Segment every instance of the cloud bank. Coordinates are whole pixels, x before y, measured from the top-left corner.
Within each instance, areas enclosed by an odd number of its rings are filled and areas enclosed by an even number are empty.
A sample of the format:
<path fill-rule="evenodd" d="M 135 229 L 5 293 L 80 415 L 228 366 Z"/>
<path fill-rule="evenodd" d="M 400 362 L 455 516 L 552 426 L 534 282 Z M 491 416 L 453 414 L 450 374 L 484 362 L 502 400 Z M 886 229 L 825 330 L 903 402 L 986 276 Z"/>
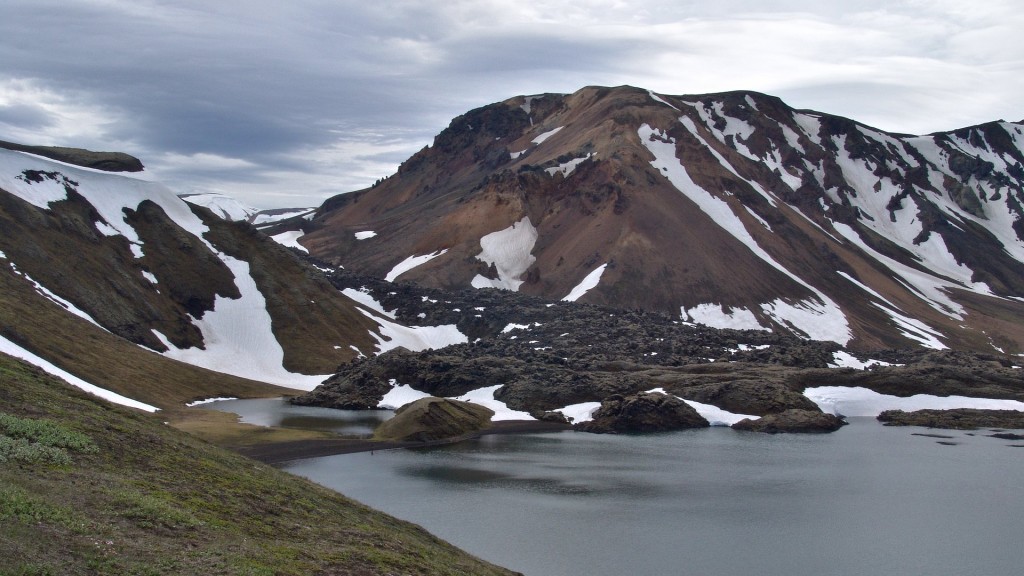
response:
<path fill-rule="evenodd" d="M 183 192 L 220 190 L 258 207 L 311 206 L 332 195 L 361 188 L 392 172 L 402 160 L 427 144 L 452 118 L 472 108 L 521 94 L 574 91 L 584 86 L 630 84 L 668 94 L 690 94 L 747 88 L 779 96 L 792 106 L 844 115 L 888 131 L 921 134 L 999 119 L 1021 120 L 1024 88 L 1024 13 L 1013 0 L 863 2 L 783 0 L 768 4 L 749 0 L 597 2 L 479 0 L 374 2 L 303 0 L 294 1 L 6 0 L 0 25 L 0 140 L 127 151 L 142 158 L 150 174 Z"/>

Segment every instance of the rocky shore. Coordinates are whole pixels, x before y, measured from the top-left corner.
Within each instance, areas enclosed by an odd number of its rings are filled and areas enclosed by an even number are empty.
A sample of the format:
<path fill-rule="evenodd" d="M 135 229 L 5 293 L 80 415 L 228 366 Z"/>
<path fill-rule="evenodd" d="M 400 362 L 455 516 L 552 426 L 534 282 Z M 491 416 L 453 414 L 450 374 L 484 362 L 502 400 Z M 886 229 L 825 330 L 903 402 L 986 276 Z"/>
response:
<path fill-rule="evenodd" d="M 838 344 L 761 331 L 722 330 L 684 323 L 663 314 L 619 310 L 567 302 L 551 302 L 501 290 L 469 290 L 449 293 L 342 272 L 331 275 L 336 287 L 364 290 L 402 322 L 411 325 L 455 324 L 471 342 L 417 353 L 399 349 L 339 366 L 335 374 L 315 390 L 292 400 L 297 404 L 349 409 L 375 409 L 395 382 L 434 396 L 453 397 L 487 386 L 501 385 L 495 396 L 513 410 L 524 411 L 541 420 L 565 421 L 555 410 L 578 403 L 611 401 L 659 389 L 670 395 L 715 406 L 739 415 L 821 414 L 817 405 L 801 393 L 805 388 L 820 386 L 864 387 L 880 393 L 905 397 L 920 393 L 1024 400 L 1024 374 L 1009 356 L 933 350 L 882 350 L 859 356 L 886 362 L 866 370 L 830 367 L 844 351 Z M 639 431 L 651 427 L 646 422 L 620 430 Z M 775 427 L 775 432 L 804 425 L 792 423 Z M 608 431 L 616 428 L 594 424 L 585 428 Z M 785 422 L 788 417 L 776 417 L 766 422 Z M 822 430 L 839 428 L 832 423 L 822 426 Z"/>

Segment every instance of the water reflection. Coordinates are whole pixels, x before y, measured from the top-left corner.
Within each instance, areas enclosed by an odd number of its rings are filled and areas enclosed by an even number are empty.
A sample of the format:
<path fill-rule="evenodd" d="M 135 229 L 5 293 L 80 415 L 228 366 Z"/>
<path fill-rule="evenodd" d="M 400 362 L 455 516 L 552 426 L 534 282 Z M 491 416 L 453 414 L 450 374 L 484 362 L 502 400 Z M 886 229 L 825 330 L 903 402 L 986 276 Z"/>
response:
<path fill-rule="evenodd" d="M 1022 560 L 1018 540 L 1024 514 L 1024 500 L 1017 497 L 1024 464 L 1019 451 L 1005 448 L 1021 442 L 943 430 L 951 439 L 915 436 L 921 429 L 886 428 L 868 419 L 855 419 L 853 424 L 832 435 L 766 435 L 719 429 L 650 436 L 598 436 L 569 432 L 491 437 L 442 447 L 326 457 L 291 463 L 286 468 L 379 509 L 420 524 L 441 537 L 481 557 L 529 575 L 713 574 L 732 573 L 804 575 L 837 574 L 1017 574 Z M 952 439 L 958 446 L 939 445 Z"/>
<path fill-rule="evenodd" d="M 393 411 L 386 410 L 360 411 L 338 410 L 326 408 L 291 405 L 285 398 L 226 400 L 204 404 L 199 407 L 238 414 L 241 422 L 255 425 L 330 432 L 346 437 L 370 437 L 379 424 L 393 416 Z"/>

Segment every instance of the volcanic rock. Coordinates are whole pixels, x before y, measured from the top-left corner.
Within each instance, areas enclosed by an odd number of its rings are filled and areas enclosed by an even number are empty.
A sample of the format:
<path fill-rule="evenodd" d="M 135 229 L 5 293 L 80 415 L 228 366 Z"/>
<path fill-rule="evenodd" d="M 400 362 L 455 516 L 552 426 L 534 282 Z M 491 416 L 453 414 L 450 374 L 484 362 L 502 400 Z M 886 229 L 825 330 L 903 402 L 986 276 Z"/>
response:
<path fill-rule="evenodd" d="M 847 423 L 841 418 L 835 415 L 815 411 L 796 409 L 790 409 L 783 412 L 764 416 L 756 420 L 752 419 L 744 419 L 732 425 L 732 429 L 773 434 L 778 433 L 817 433 L 834 432 Z"/>
<path fill-rule="evenodd" d="M 614 395 L 602 401 L 601 406 L 593 415 L 593 420 L 575 425 L 574 429 L 595 433 L 645 433 L 709 427 L 709 422 L 683 401 L 673 396 L 659 393 L 642 393 L 628 396 Z"/>
<path fill-rule="evenodd" d="M 876 418 L 887 426 L 919 426 L 935 428 L 969 430 L 981 428 L 999 428 L 1024 429 L 1024 412 L 1011 410 L 961 409 L 938 410 L 933 408 L 908 412 L 897 410 L 882 411 Z"/>

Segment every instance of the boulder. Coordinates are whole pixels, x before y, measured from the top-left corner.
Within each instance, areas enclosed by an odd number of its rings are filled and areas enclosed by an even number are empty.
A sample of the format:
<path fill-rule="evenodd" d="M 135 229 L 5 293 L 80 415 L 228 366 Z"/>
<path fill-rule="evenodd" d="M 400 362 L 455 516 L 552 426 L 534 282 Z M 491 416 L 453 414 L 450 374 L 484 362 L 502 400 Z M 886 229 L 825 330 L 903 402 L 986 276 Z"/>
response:
<path fill-rule="evenodd" d="M 1024 412 L 1011 410 L 963 409 L 952 409 L 946 410 L 927 409 L 910 412 L 895 410 L 884 411 L 876 417 L 887 426 L 919 426 L 935 428 L 970 430 L 980 428 L 1001 428 L 1024 429 Z"/>
<path fill-rule="evenodd" d="M 494 412 L 487 408 L 473 403 L 434 397 L 430 397 L 417 400 L 398 409 L 393 418 L 382 423 L 376 430 L 374 436 L 375 440 L 430 442 L 460 438 L 489 427 Z"/>
<path fill-rule="evenodd" d="M 817 433 L 834 432 L 847 423 L 841 417 L 816 411 L 797 409 L 790 409 L 779 413 L 766 415 L 756 420 L 747 418 L 732 425 L 732 429 L 774 434 L 779 433 Z"/>
<path fill-rule="evenodd" d="M 657 393 L 641 393 L 628 396 L 614 395 L 602 401 L 601 406 L 594 414 L 594 419 L 574 426 L 577 430 L 596 433 L 629 433 L 658 432 L 708 427 L 710 423 L 701 416 L 688 404 L 674 396 Z"/>

